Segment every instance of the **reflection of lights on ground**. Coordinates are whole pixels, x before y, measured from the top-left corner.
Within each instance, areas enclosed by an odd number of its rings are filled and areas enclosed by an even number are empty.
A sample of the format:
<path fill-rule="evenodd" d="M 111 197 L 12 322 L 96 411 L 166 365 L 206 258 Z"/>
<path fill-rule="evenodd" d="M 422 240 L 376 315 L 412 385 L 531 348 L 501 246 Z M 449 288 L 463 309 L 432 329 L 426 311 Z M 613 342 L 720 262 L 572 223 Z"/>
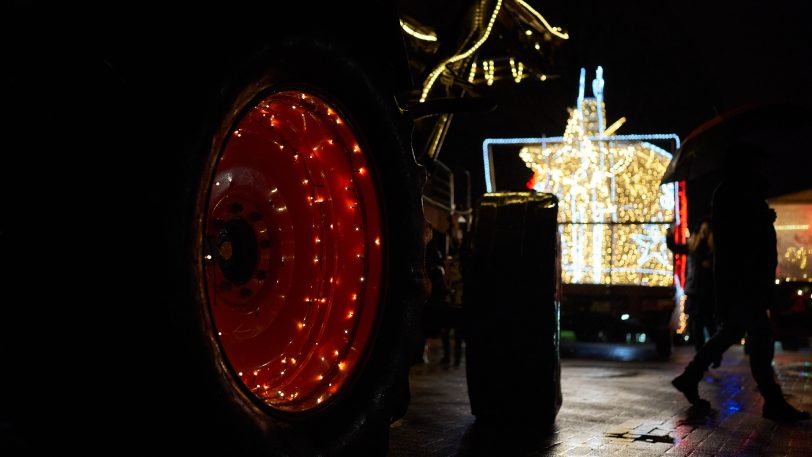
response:
<path fill-rule="evenodd" d="M 723 409 L 729 413 L 738 412 L 742 410 L 742 406 L 741 403 L 733 401 L 728 401 L 723 404 Z"/>

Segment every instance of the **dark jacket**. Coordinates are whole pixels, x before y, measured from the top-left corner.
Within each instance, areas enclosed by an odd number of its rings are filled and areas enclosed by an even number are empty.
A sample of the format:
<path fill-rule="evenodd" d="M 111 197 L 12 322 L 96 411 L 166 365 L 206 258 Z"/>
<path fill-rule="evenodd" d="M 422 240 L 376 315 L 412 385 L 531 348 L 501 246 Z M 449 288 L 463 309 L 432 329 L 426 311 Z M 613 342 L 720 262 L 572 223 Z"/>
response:
<path fill-rule="evenodd" d="M 731 181 L 726 181 L 721 183 L 714 192 L 712 203 L 712 223 L 714 230 L 714 275 L 718 307 L 722 318 L 724 313 L 766 308 L 771 304 L 777 263 L 776 233 L 773 224 L 775 213 L 758 194 L 748 187 L 746 183 L 739 184 Z"/>

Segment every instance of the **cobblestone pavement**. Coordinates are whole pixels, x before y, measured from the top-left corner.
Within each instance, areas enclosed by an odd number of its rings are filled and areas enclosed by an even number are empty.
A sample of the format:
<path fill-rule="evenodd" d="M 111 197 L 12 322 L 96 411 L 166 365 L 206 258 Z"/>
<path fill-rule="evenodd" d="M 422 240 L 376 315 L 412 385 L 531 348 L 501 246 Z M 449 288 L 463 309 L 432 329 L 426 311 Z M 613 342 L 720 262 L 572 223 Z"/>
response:
<path fill-rule="evenodd" d="M 564 358 L 562 374 L 563 405 L 551 430 L 484 427 L 476 423 L 469 410 L 464 367 L 442 367 L 435 349 L 431 363 L 414 367 L 411 374 L 412 402 L 407 415 L 392 426 L 389 456 L 602 456 L 606 455 L 629 456 L 812 456 L 812 421 L 789 425 L 775 423 L 761 417 L 762 400 L 750 375 L 747 357 L 740 346 L 732 348 L 726 353 L 721 368 L 709 370 L 700 386 L 700 395 L 712 402 L 712 410 L 703 412 L 690 407 L 686 400 L 669 383 L 680 372 L 693 354 L 693 347 L 679 347 L 668 362 L 632 361 Z M 812 352 L 808 349 L 797 351 L 781 351 L 778 344 L 775 361 L 776 370 L 789 402 L 803 410 L 812 411 Z"/>

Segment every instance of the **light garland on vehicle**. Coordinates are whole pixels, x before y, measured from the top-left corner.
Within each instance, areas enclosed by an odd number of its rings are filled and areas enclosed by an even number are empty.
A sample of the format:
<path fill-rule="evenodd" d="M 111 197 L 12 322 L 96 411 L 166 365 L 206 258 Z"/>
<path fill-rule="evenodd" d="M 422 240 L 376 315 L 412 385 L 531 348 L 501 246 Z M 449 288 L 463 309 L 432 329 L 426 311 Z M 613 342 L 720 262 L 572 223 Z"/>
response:
<path fill-rule="evenodd" d="M 216 255 L 204 254 L 208 298 L 218 341 L 241 382 L 257 397 L 275 409 L 293 412 L 309 410 L 330 399 L 354 374 L 374 326 L 380 287 L 382 261 L 380 223 L 377 200 L 365 155 L 347 124 L 323 100 L 296 90 L 274 93 L 245 114 L 223 150 L 214 179 L 207 215 L 207 240 L 220 240 Z M 232 258 L 233 243 L 257 247 L 257 260 L 244 278 L 230 272 L 224 262 Z M 241 232 L 222 232 L 227 224 L 247 228 Z M 250 229 L 252 236 L 238 235 Z"/>
<path fill-rule="evenodd" d="M 493 172 L 490 162 L 490 144 L 521 144 L 520 157 L 534 173 L 527 187 L 543 192 L 550 192 L 559 196 L 559 230 L 561 234 L 562 278 L 565 283 L 622 284 L 669 286 L 674 282 L 672 256 L 665 244 L 666 227 L 675 220 L 678 203 L 674 184 L 658 185 L 672 154 L 644 140 L 672 140 L 678 145 L 677 135 L 606 135 L 602 72 L 600 68 L 592 85 L 595 98 L 583 97 L 585 80 L 582 74 L 577 107 L 571 110 L 563 137 L 510 139 L 489 139 L 483 143 L 486 183 L 489 193 L 493 188 Z"/>
<path fill-rule="evenodd" d="M 406 22 L 402 19 L 400 19 L 400 23 L 402 30 L 411 36 L 415 38 L 423 41 L 436 42 L 438 38 L 434 32 L 429 32 L 428 34 L 422 33 L 417 30 L 411 25 Z"/>
<path fill-rule="evenodd" d="M 551 26 L 547 20 L 536 10 L 527 3 L 522 0 L 516 0 L 517 3 L 522 6 L 526 9 L 541 22 L 548 31 L 552 34 L 564 40 L 569 39 L 569 34 L 565 32 L 559 27 Z"/>
<path fill-rule="evenodd" d="M 480 38 L 471 48 L 444 61 L 435 68 L 429 75 L 424 83 L 424 87 L 421 95 L 420 102 L 425 102 L 431 89 L 439 76 L 446 70 L 447 65 L 460 61 L 470 56 L 483 45 L 490 35 L 494 24 L 502 5 L 502 0 L 497 0 L 496 5 L 483 34 Z"/>

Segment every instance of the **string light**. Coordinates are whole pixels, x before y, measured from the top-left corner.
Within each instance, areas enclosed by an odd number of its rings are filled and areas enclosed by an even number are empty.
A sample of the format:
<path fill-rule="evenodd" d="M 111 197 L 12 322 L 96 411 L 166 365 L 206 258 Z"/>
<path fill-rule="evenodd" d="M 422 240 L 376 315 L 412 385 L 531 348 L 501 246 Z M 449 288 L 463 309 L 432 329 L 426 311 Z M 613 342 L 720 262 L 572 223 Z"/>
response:
<path fill-rule="evenodd" d="M 411 25 L 402 19 L 401 18 L 400 23 L 402 30 L 411 36 L 423 41 L 436 42 L 437 38 L 436 34 L 432 31 L 428 31 L 428 33 L 423 33 L 418 31 L 415 26 Z"/>
<path fill-rule="evenodd" d="M 422 93 L 420 99 L 420 103 L 425 102 L 432 87 L 437 79 L 446 69 L 447 65 L 467 58 L 483 45 L 490 35 L 494 24 L 502 5 L 502 0 L 497 0 L 494 10 L 484 31 L 479 40 L 472 45 L 468 50 L 451 57 L 439 64 L 429 75 L 425 81 Z"/>
<path fill-rule="evenodd" d="M 509 61 L 511 72 L 515 82 L 518 83 L 524 78 L 523 72 L 524 70 L 524 66 L 522 62 L 518 62 L 517 66 L 513 58 L 510 58 Z"/>
<path fill-rule="evenodd" d="M 622 117 L 606 128 L 604 132 L 604 136 L 610 136 L 614 134 L 614 132 L 618 130 L 627 120 L 626 116 Z"/>
<path fill-rule="evenodd" d="M 555 27 L 550 25 L 548 21 L 536 10 L 528 4 L 522 0 L 516 0 L 517 3 L 522 6 L 526 9 L 539 20 L 550 33 L 564 40 L 569 39 L 569 35 L 565 32 L 559 27 Z"/>
<path fill-rule="evenodd" d="M 687 329 L 688 319 L 687 313 L 685 311 L 685 304 L 687 299 L 687 295 L 682 295 L 678 303 L 679 313 L 679 320 L 677 328 L 676 333 L 681 335 L 685 334 Z"/>
<path fill-rule="evenodd" d="M 493 60 L 483 61 L 483 69 L 485 73 L 486 84 L 489 86 L 493 85 L 495 78 L 495 65 Z"/>

